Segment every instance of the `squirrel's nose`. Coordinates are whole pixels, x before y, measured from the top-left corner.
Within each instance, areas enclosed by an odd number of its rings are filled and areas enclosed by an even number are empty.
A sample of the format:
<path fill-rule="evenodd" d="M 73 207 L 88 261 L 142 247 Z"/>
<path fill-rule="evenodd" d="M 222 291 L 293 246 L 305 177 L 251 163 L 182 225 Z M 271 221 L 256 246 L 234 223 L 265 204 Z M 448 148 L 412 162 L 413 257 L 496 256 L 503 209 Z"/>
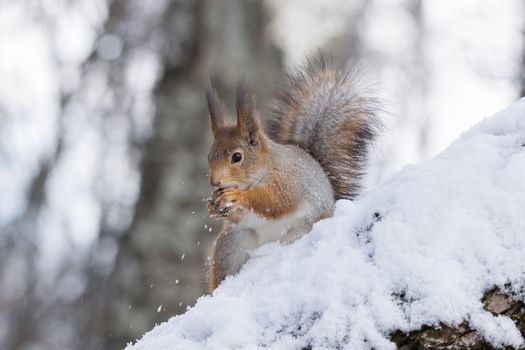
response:
<path fill-rule="evenodd" d="M 215 178 L 216 177 L 211 176 L 210 179 L 210 184 L 215 187 L 219 187 L 220 185 L 220 181 Z"/>

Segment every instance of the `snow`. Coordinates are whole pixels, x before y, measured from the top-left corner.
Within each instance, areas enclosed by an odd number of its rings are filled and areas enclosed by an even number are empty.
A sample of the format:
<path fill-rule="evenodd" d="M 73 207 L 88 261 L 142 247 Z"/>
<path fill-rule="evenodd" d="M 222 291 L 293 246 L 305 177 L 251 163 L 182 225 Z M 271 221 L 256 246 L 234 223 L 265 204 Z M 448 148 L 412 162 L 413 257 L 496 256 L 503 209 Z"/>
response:
<path fill-rule="evenodd" d="M 373 190 L 352 201 L 338 201 L 334 217 L 316 223 L 311 233 L 290 245 L 268 244 L 253 252 L 252 257 L 237 276 L 230 277 L 210 296 L 203 296 L 187 312 L 156 327 L 135 344 L 127 346 L 129 350 L 156 349 L 298 349 L 309 345 L 314 349 L 396 349 L 388 336 L 394 330 L 410 331 L 418 329 L 423 325 L 458 324 L 465 320 L 493 345 L 521 346 L 524 341 L 512 321 L 504 316 L 496 317 L 485 311 L 480 300 L 487 289 L 511 283 L 514 290 L 520 290 L 525 284 L 525 98 L 475 126 L 432 160 L 416 166 L 407 166 Z"/>

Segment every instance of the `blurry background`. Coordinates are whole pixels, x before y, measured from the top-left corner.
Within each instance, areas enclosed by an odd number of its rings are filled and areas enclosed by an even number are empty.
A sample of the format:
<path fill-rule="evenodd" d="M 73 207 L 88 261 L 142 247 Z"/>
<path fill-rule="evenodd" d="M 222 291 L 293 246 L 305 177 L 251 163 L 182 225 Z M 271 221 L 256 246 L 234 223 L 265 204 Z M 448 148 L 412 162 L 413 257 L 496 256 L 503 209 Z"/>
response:
<path fill-rule="evenodd" d="M 370 170 L 369 189 L 407 163 L 422 162 L 439 152 L 471 125 L 514 101 L 525 92 L 524 55 L 525 2 L 521 0 L 490 1 L 354 0 L 170 0 L 0 0 L 0 349 L 118 349 L 171 316 L 185 311 L 206 289 L 205 273 L 208 249 L 219 225 L 207 217 L 203 200 L 208 194 L 206 154 L 211 140 L 203 92 L 205 77 L 209 75 L 231 108 L 235 83 L 243 73 L 254 87 L 263 110 L 285 68 L 300 61 L 307 53 L 323 48 L 341 65 L 359 63 L 367 69 L 385 106 L 387 131 L 373 152 Z"/>

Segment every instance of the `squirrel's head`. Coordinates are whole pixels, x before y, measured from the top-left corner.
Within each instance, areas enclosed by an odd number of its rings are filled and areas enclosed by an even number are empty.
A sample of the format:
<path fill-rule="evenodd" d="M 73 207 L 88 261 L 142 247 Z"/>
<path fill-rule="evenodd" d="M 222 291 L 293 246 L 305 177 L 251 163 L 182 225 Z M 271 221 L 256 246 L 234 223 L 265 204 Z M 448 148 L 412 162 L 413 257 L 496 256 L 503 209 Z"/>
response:
<path fill-rule="evenodd" d="M 263 173 L 266 167 L 268 146 L 267 140 L 260 127 L 260 122 L 253 92 L 242 82 L 238 87 L 236 93 L 236 105 L 237 123 L 233 126 L 227 126 L 225 122 L 225 109 L 216 92 L 210 85 L 207 89 L 207 97 L 212 129 L 214 140 L 208 156 L 210 185 L 222 188 L 234 187 L 245 190 L 255 185 L 262 180 Z"/>

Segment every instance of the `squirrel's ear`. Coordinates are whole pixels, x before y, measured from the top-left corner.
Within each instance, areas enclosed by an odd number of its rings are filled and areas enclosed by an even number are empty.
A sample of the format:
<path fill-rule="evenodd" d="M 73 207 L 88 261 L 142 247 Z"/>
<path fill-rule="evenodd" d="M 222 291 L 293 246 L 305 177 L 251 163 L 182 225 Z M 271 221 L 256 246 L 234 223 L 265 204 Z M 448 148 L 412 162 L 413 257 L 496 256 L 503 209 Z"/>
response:
<path fill-rule="evenodd" d="M 206 94 L 207 98 L 209 113 L 210 113 L 211 127 L 214 136 L 220 128 L 221 129 L 224 125 L 224 118 L 225 110 L 224 106 L 220 100 L 216 91 L 209 82 L 206 90 Z"/>
<path fill-rule="evenodd" d="M 250 143 L 255 143 L 258 141 L 259 131 L 259 120 L 258 113 L 256 109 L 255 95 L 245 82 L 241 82 L 237 88 L 236 99 L 237 127 L 241 134 L 242 135 L 248 138 Z"/>

